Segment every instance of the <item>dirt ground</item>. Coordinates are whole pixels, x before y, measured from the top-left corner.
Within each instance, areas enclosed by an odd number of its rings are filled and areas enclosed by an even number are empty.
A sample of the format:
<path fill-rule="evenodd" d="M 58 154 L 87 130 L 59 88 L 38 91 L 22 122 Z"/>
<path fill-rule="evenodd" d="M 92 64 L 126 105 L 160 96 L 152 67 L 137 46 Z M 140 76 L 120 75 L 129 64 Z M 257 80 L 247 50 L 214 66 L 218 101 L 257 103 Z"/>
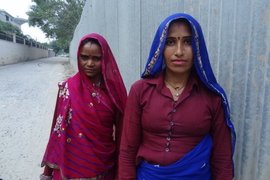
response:
<path fill-rule="evenodd" d="M 54 57 L 10 65 L 0 66 L 0 179 L 7 180 L 37 180 L 42 171 L 40 165 L 47 142 L 51 125 L 56 97 L 58 88 L 57 83 L 74 73 L 73 68 L 71 67 L 67 58 L 59 57 Z"/>

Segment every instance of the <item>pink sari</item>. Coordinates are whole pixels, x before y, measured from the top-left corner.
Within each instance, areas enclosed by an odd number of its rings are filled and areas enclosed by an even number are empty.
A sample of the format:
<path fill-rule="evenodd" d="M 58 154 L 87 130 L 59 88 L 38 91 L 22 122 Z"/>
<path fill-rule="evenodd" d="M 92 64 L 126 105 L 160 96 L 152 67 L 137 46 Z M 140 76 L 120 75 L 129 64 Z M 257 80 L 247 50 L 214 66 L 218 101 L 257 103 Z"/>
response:
<path fill-rule="evenodd" d="M 78 63 L 79 72 L 75 75 L 64 82 L 59 84 L 59 90 L 51 132 L 50 138 L 43 158 L 42 165 L 46 165 L 54 169 L 54 179 L 85 179 L 93 177 L 100 177 L 103 179 L 114 179 L 114 175 L 116 170 L 116 165 L 121 134 L 122 118 L 127 94 L 119 71 L 115 60 L 109 46 L 104 38 L 97 34 L 89 34 L 82 38 L 78 49 L 77 60 L 79 56 L 79 51 L 82 41 L 90 38 L 98 41 L 102 49 L 102 72 L 103 80 L 100 87 L 95 86 L 84 73 Z M 114 140 L 113 133 L 113 125 L 116 125 L 116 140 Z"/>

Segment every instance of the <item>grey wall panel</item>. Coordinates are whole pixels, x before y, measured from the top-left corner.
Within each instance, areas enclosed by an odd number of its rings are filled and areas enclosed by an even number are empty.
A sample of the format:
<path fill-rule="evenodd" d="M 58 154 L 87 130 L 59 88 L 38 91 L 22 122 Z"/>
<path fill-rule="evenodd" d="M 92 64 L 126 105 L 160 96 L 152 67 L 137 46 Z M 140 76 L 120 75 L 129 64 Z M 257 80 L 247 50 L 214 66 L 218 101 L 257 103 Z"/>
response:
<path fill-rule="evenodd" d="M 141 48 L 141 43 L 140 36 L 141 38 L 140 21 L 140 5 L 139 1 L 119 1 L 118 11 L 119 17 L 118 16 L 119 22 L 119 59 L 118 64 L 123 73 L 124 81 L 128 89 L 132 83 L 140 77 L 140 70 Z"/>
<path fill-rule="evenodd" d="M 79 38 L 84 34 L 91 32 L 97 32 L 103 35 L 108 41 L 116 58 L 125 83 L 128 89 L 132 83 L 138 79 L 144 67 L 156 29 L 161 21 L 170 14 L 177 12 L 185 12 L 190 14 L 196 18 L 201 24 L 205 38 L 212 67 L 215 74 L 220 84 L 224 87 L 231 105 L 231 111 L 232 117 L 237 133 L 237 144 L 234 158 L 235 162 L 235 180 L 268 180 L 270 176 L 270 64 L 270 0 L 172 0 L 168 1 L 164 0 L 88 0 L 84 8 L 79 25 L 77 27 L 72 41 L 70 47 L 70 55 L 72 59 L 72 64 L 76 66 L 76 51 Z"/>

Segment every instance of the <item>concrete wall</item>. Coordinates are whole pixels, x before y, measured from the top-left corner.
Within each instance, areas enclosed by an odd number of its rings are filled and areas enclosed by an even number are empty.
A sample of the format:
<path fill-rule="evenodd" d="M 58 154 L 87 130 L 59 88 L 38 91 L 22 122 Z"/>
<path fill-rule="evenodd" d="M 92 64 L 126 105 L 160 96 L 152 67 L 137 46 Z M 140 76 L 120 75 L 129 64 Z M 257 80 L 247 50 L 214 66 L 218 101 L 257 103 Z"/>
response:
<path fill-rule="evenodd" d="M 42 49 L 34 47 L 16 43 L 8 41 L 2 40 L 0 38 L 0 65 L 4 65 L 16 63 L 26 61 L 31 60 L 48 57 L 48 50 L 46 49 Z"/>
<path fill-rule="evenodd" d="M 88 0 L 84 8 L 79 25 L 77 27 L 72 41 L 70 47 L 70 56 L 72 60 L 72 64 L 76 67 L 76 54 L 78 41 L 84 34 L 92 32 L 97 32 L 105 36 L 108 41 L 117 60 L 126 85 L 128 89 L 133 82 L 138 79 L 146 61 L 152 40 L 159 23 L 166 17 L 175 12 L 185 12 L 190 14 L 196 18 L 201 24 L 205 37 L 213 70 L 218 80 L 227 93 L 231 106 L 232 117 L 237 133 L 237 143 L 235 155 L 235 180 L 267 180 L 270 176 L 270 91 L 270 0 L 195 0 L 144 0 Z"/>

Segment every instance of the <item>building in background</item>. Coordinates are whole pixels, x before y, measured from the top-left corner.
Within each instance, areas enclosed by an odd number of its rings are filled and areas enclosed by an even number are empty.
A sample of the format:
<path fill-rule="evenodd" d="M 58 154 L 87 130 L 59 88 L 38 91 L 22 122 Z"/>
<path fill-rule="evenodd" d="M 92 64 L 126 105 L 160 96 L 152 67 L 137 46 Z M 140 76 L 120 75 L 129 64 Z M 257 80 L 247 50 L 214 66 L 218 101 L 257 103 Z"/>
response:
<path fill-rule="evenodd" d="M 16 17 L 14 17 L 4 10 L 0 10 L 0 19 L 1 21 L 9 23 L 19 28 L 20 29 L 21 29 L 21 25 L 27 22 L 27 20 L 22 18 Z"/>

